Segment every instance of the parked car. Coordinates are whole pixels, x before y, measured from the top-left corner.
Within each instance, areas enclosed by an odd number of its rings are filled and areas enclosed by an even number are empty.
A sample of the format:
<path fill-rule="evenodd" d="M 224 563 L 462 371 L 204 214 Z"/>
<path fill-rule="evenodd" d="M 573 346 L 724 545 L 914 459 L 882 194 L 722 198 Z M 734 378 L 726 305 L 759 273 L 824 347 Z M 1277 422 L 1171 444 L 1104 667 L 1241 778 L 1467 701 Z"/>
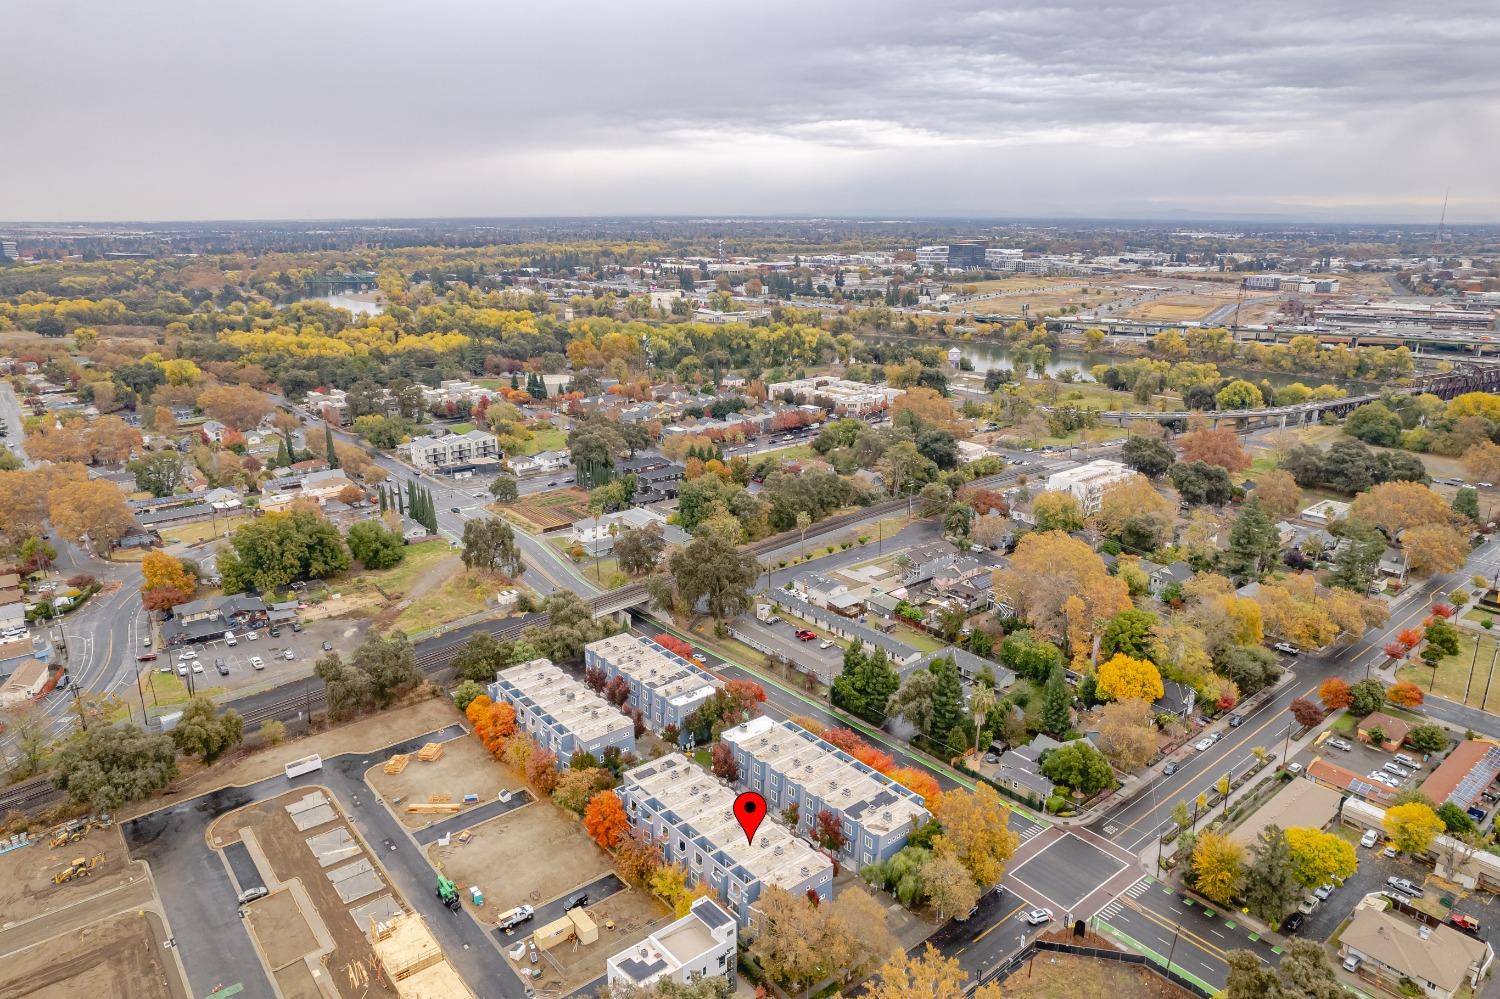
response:
<path fill-rule="evenodd" d="M 264 897 L 268 894 L 268 889 L 262 885 L 242 891 L 236 898 L 240 906 Z"/>
<path fill-rule="evenodd" d="M 566 912 L 575 908 L 586 907 L 589 903 L 589 896 L 587 892 L 580 892 L 568 898 L 565 903 L 563 911 Z"/>
<path fill-rule="evenodd" d="M 214 664 L 217 671 L 221 676 L 229 676 L 229 670 L 225 661 L 221 658 L 216 658 Z"/>
<path fill-rule="evenodd" d="M 1458 913 L 1451 913 L 1448 920 L 1451 925 L 1463 931 L 1476 934 L 1480 931 L 1480 924 L 1479 920 L 1472 916 Z"/>
<path fill-rule="evenodd" d="M 1171 776 L 1178 772 L 1180 768 L 1178 763 L 1175 761 L 1169 761 L 1163 769 L 1163 775 L 1167 776 Z"/>
<path fill-rule="evenodd" d="M 1286 934 L 1290 934 L 1301 928 L 1305 921 L 1306 917 L 1301 911 L 1293 913 L 1286 917 L 1282 925 L 1282 932 Z"/>
<path fill-rule="evenodd" d="M 1353 750 L 1353 745 L 1347 740 L 1335 737 L 1328 740 L 1328 745 L 1341 751 L 1350 752 Z"/>
<path fill-rule="evenodd" d="M 279 627 L 272 626 L 268 631 L 268 635 L 274 638 L 279 637 L 281 633 Z"/>
<path fill-rule="evenodd" d="M 245 633 L 244 637 L 249 641 L 254 641 L 258 640 L 258 632 L 252 630 Z"/>
<path fill-rule="evenodd" d="M 1333 884 L 1323 884 L 1314 890 L 1314 896 L 1321 900 L 1327 900 L 1334 890 Z"/>
<path fill-rule="evenodd" d="M 1286 770 L 1291 775 L 1296 776 L 1300 775 L 1304 769 L 1302 764 L 1293 762 L 1287 765 Z"/>
<path fill-rule="evenodd" d="M 191 664 L 191 672 L 196 675 L 201 674 L 205 671 L 201 662 L 193 661 Z"/>
<path fill-rule="evenodd" d="M 302 632 L 303 628 L 302 624 L 298 621 L 293 621 L 290 626 L 293 633 L 298 633 Z"/>
<path fill-rule="evenodd" d="M 1197 742 L 1195 745 L 1195 749 L 1201 752 L 1209 749 L 1213 746 L 1214 742 L 1213 738 L 1205 737 Z"/>
<path fill-rule="evenodd" d="M 237 639 L 235 635 L 232 631 L 226 631 L 223 636 L 227 646 L 232 647 L 237 647 Z"/>
<path fill-rule="evenodd" d="M 828 649 L 834 646 L 834 642 L 830 640 L 824 640 L 819 644 L 820 649 Z"/>
<path fill-rule="evenodd" d="M 1301 648 L 1292 643 L 1283 641 L 1274 644 L 1273 649 L 1288 655 L 1296 656 L 1300 654 Z"/>
<path fill-rule="evenodd" d="M 1361 958 L 1357 955 L 1351 955 L 1342 962 L 1343 969 L 1349 972 L 1356 972 L 1361 963 Z"/>
<path fill-rule="evenodd" d="M 1371 848 L 1375 846 L 1379 839 L 1379 832 L 1374 829 L 1369 829 L 1361 838 L 1360 845 L 1366 848 Z"/>
<path fill-rule="evenodd" d="M 190 661 L 198 658 L 198 652 L 193 649 L 187 649 L 180 653 L 178 657 L 178 661 Z"/>
<path fill-rule="evenodd" d="M 1033 926 L 1043 925 L 1051 921 L 1053 917 L 1052 912 L 1045 908 L 1034 908 L 1025 913 L 1023 917 L 1027 924 Z"/>
<path fill-rule="evenodd" d="M 1393 845 L 1388 845 L 1382 852 L 1382 856 L 1388 859 L 1394 859 L 1400 854 Z"/>
<path fill-rule="evenodd" d="M 264 669 L 264 663 L 260 656 L 252 656 L 249 661 L 251 666 L 254 670 L 260 671 Z"/>
<path fill-rule="evenodd" d="M 321 643 L 321 647 L 323 651 L 334 651 L 331 643 L 325 640 Z"/>
<path fill-rule="evenodd" d="M 510 930 L 534 917 L 534 908 L 529 905 L 521 905 L 501 915 L 496 923 L 502 932 Z"/>
<path fill-rule="evenodd" d="M 1387 879 L 1387 885 L 1399 892 L 1415 898 L 1422 898 L 1426 891 L 1420 886 L 1409 880 L 1404 878 L 1392 876 Z"/>
<path fill-rule="evenodd" d="M 1243 723 L 1244 719 L 1243 715 L 1237 712 L 1235 713 L 1231 713 L 1228 719 L 1228 723 L 1231 728 L 1238 727 Z"/>
<path fill-rule="evenodd" d="M 1319 906 L 1321 902 L 1317 897 L 1310 895 L 1302 900 L 1298 907 L 1298 912 L 1304 915 L 1311 915 Z"/>
<path fill-rule="evenodd" d="M 283 654 L 283 658 L 290 661 L 295 659 L 295 655 L 293 649 L 287 648 Z"/>
<path fill-rule="evenodd" d="M 796 632 L 796 637 L 803 642 L 816 640 L 818 636 L 813 631 L 803 629 Z"/>

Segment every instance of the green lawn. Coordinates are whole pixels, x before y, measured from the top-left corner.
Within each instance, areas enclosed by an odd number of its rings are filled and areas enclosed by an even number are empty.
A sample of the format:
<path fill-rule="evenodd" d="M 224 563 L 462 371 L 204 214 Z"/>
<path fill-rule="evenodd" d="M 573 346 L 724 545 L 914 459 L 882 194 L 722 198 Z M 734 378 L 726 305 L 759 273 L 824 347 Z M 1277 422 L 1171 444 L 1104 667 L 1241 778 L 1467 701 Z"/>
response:
<path fill-rule="evenodd" d="M 1416 683 L 1424 691 L 1464 703 L 1465 686 L 1469 686 L 1468 704 L 1489 711 L 1500 711 L 1500 682 L 1488 684 L 1490 689 L 1487 702 L 1483 703 L 1488 676 L 1494 663 L 1494 673 L 1500 673 L 1500 662 L 1496 662 L 1496 653 L 1500 646 L 1495 637 L 1488 634 L 1478 635 L 1467 629 L 1460 629 L 1458 655 L 1441 660 L 1435 673 L 1417 658 L 1398 669 L 1398 679 Z M 1471 667 L 1473 671 L 1472 685 L 1470 681 Z"/>
<path fill-rule="evenodd" d="M 1463 612 L 1462 619 L 1481 625 L 1486 620 L 1493 620 L 1496 616 L 1494 613 L 1475 607 Z"/>
<path fill-rule="evenodd" d="M 457 561 L 457 553 L 440 539 L 406 547 L 403 561 L 390 569 L 374 571 L 352 570 L 341 577 L 327 581 L 331 590 L 352 593 L 367 592 L 377 587 L 388 596 L 395 598 L 408 592 L 419 577 L 446 559 Z"/>
<path fill-rule="evenodd" d="M 1356 728 L 1356 719 L 1351 715 L 1346 713 L 1341 715 L 1331 723 L 1330 728 L 1333 731 L 1341 735 L 1350 736 L 1354 735 Z"/>
<path fill-rule="evenodd" d="M 148 712 L 157 713 L 156 708 L 165 708 L 185 704 L 189 699 L 185 679 L 173 673 L 162 673 L 154 669 L 141 674 L 141 684 Z M 210 687 L 205 685 L 210 667 L 205 667 L 205 673 L 194 675 L 194 690 L 197 695 L 213 698 L 225 692 L 223 687 Z M 139 708 L 139 695 L 135 699 L 135 707 Z"/>
<path fill-rule="evenodd" d="M 469 433 L 475 429 L 475 425 L 471 422 L 461 422 L 453 425 L 449 428 L 451 433 L 458 435 Z"/>
<path fill-rule="evenodd" d="M 531 437 L 525 444 L 521 452 L 525 456 L 533 455 L 546 451 L 561 450 L 566 448 L 568 432 L 551 426 L 544 429 L 531 431 Z"/>

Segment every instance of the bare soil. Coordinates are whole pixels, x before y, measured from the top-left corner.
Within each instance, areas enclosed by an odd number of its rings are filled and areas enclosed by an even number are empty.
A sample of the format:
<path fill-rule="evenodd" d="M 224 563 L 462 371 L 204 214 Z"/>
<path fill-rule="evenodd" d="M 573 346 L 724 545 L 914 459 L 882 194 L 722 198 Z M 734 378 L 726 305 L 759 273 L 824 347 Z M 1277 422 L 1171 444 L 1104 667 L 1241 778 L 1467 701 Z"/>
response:
<path fill-rule="evenodd" d="M 1005 981 L 1002 987 L 1004 995 L 1018 999 L 1114 999 L 1121 996 L 1146 999 L 1191 999 L 1193 994 L 1176 986 L 1159 975 L 1139 966 L 1067 954 L 1039 952 Z M 1076 941 L 1070 936 L 1064 935 L 1067 942 L 1082 942 L 1089 946 L 1112 946 L 1101 938 L 1090 937 L 1084 941 Z"/>
<path fill-rule="evenodd" d="M 9 956 L 0 965 L 0 999 L 76 999 L 81 996 L 108 996 L 114 999 L 171 999 L 167 968 L 158 957 L 159 951 L 146 918 L 135 913 L 125 913 L 86 927 L 75 934 L 51 940 Z"/>
<path fill-rule="evenodd" d="M 378 854 L 370 850 L 353 827 L 341 817 L 325 825 L 298 831 L 285 810 L 286 805 L 307 795 L 308 788 L 301 788 L 223 816 L 208 829 L 209 842 L 228 844 L 238 839 L 239 830 L 251 828 L 279 883 L 300 879 L 321 919 L 331 935 L 336 949 L 324 959 L 326 968 L 338 988 L 369 977 L 367 996 L 396 995 L 376 978 L 373 952 L 364 934 L 348 914 L 348 907 L 339 897 L 305 841 L 306 837 L 343 825 L 357 841 L 366 846 L 363 857 L 376 866 L 391 893 L 400 896 L 380 867 Z"/>
<path fill-rule="evenodd" d="M 0 924 L 16 922 L 47 913 L 76 900 L 93 896 L 143 875 L 136 865 L 129 863 L 117 825 L 108 829 L 91 831 L 82 841 L 53 849 L 41 842 L 0 856 Z M 80 857 L 90 858 L 101 853 L 106 859 L 85 877 L 60 885 L 52 883 L 52 876 Z"/>
<path fill-rule="evenodd" d="M 466 908 L 484 924 L 492 923 L 495 916 L 519 904 L 546 902 L 613 870 L 609 856 L 590 839 L 580 823 L 566 818 L 559 809 L 546 802 L 535 802 L 469 830 L 474 835 L 466 845 L 454 839 L 446 848 L 435 844 L 427 849 L 433 866 L 458 884 Z M 464 888 L 478 884 L 487 900 L 483 910 L 474 909 Z"/>
<path fill-rule="evenodd" d="M 265 961 L 272 970 L 281 969 L 317 949 L 317 941 L 290 890 L 280 890 L 246 907 L 247 918 L 265 956 Z"/>
<path fill-rule="evenodd" d="M 556 994 L 566 994 L 604 974 L 607 958 L 621 951 L 674 920 L 674 915 L 659 901 L 638 890 L 629 889 L 588 907 L 588 913 L 599 929 L 598 941 L 589 945 L 581 945 L 575 940 L 560 945 L 542 957 L 538 966 L 543 969 L 543 976 L 531 984 L 540 991 L 556 989 Z"/>
<path fill-rule="evenodd" d="M 374 764 L 366 774 L 366 779 L 390 805 L 391 810 L 407 828 L 422 828 L 434 820 L 448 817 L 407 813 L 404 807 L 409 802 L 426 802 L 432 793 L 447 793 L 453 802 L 460 802 L 466 793 L 478 794 L 481 803 L 493 801 L 502 788 L 517 790 L 525 784 L 510 769 L 495 761 L 474 736 L 466 736 L 446 742 L 443 758 L 424 764 L 413 753 L 404 771 L 398 775 L 385 774 L 383 767 L 387 756 Z"/>
<path fill-rule="evenodd" d="M 274 973 L 274 977 L 284 999 L 322 999 L 322 995 L 306 963 L 298 961 Z"/>
<path fill-rule="evenodd" d="M 247 785 L 283 772 L 286 763 L 315 753 L 327 758 L 348 752 L 369 752 L 462 721 L 449 699 L 434 697 L 383 712 L 374 721 L 371 716 L 361 716 L 332 729 L 292 740 L 190 772 L 190 776 L 175 783 L 171 790 L 175 797 L 184 800 L 221 787 Z M 149 799 L 121 811 L 116 819 L 125 819 L 161 807 L 160 799 Z M 10 856 L 0 857 L 0 865 Z"/>

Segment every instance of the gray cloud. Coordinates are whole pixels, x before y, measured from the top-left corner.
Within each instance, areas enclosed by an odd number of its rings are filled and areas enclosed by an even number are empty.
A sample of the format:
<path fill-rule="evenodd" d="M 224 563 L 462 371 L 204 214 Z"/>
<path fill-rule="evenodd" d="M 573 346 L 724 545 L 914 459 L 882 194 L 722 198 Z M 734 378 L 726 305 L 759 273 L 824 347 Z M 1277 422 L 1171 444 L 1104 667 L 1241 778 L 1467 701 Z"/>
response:
<path fill-rule="evenodd" d="M 677 3 L 283 0 L 227 5 L 190 0 L 57 0 L 0 8 L 0 36 L 12 41 L 0 66 L 0 218 L 178 218 L 640 213 L 1074 214 L 1271 213 L 1315 218 L 1432 219 L 1445 188 L 1452 188 L 1451 218 L 1500 220 L 1500 11 L 1491 0 L 1425 5 L 1367 2 L 985 4 L 970 2 Z"/>

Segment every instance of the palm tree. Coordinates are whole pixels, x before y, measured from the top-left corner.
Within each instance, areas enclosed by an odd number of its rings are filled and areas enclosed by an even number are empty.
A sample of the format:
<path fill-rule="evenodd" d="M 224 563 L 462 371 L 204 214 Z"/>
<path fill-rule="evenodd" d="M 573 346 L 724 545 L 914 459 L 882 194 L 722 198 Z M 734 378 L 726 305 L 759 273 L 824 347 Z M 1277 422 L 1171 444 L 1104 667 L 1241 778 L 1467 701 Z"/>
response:
<path fill-rule="evenodd" d="M 980 750 L 980 742 L 983 726 L 983 722 L 989 712 L 996 705 L 996 698 L 994 692 L 988 687 L 976 683 L 972 689 L 970 700 L 970 707 L 973 715 L 976 732 L 975 743 L 975 752 L 977 757 Z"/>

